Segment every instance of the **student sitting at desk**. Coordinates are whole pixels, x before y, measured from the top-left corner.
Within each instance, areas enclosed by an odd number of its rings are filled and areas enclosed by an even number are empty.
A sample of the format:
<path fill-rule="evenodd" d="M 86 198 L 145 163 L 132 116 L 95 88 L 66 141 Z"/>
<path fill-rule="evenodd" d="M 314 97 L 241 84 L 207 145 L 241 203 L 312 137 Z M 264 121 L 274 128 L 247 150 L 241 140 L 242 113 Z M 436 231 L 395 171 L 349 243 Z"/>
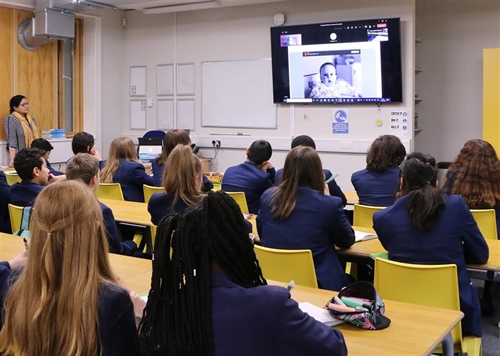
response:
<path fill-rule="evenodd" d="M 14 168 L 22 181 L 12 185 L 10 189 L 10 202 L 15 205 L 24 207 L 32 205 L 36 197 L 49 181 L 49 171 L 43 157 L 44 153 L 45 152 L 37 148 L 22 148 L 16 155 L 14 159 Z"/>
<path fill-rule="evenodd" d="M 45 162 L 49 171 L 53 176 L 57 176 L 64 175 L 64 173 L 53 168 L 48 160 L 51 152 L 53 149 L 53 147 L 50 142 L 43 138 L 36 138 L 31 144 L 31 148 L 37 148 L 45 152 L 44 156 Z"/>
<path fill-rule="evenodd" d="M 462 332 L 464 336 L 471 335 L 481 337 L 481 316 L 478 293 L 476 287 L 472 285 L 467 274 L 466 263 L 483 264 L 487 262 L 489 255 L 488 247 L 475 221 L 462 197 L 457 195 L 443 196 L 437 191 L 437 166 L 434 158 L 426 154 L 416 152 L 409 155 L 401 165 L 401 185 L 399 197 L 393 205 L 374 214 L 374 228 L 383 247 L 389 252 L 389 259 L 404 263 L 427 264 L 457 264 L 458 281 L 461 311 L 466 315 L 462 321 Z"/>
<path fill-rule="evenodd" d="M 471 209 L 495 209 L 496 221 L 497 227 L 500 227 L 500 161 L 497 156 L 495 150 L 491 144 L 481 139 L 474 139 L 466 142 L 455 160 L 450 166 L 447 173 L 447 179 L 443 187 L 443 193 L 461 195 L 467 205 Z M 492 283 L 486 280 L 481 301 L 481 311 L 483 315 L 490 315 L 494 313 L 494 309 L 491 292 Z M 497 238 L 500 238 L 500 229 L 497 228 Z"/>
<path fill-rule="evenodd" d="M 403 160 L 406 154 L 405 148 L 398 137 L 391 135 L 384 135 L 377 138 L 372 144 L 367 154 L 366 161 L 366 169 L 352 173 L 351 181 L 356 191 L 359 198 L 359 204 L 371 206 L 377 206 L 384 207 L 392 205 L 394 203 L 399 186 L 399 166 Z"/>
<path fill-rule="evenodd" d="M 183 145 L 177 145 L 168 156 L 166 163 L 170 169 L 164 171 L 162 184 L 168 193 L 155 193 L 150 199 L 148 205 L 148 210 L 151 215 L 151 220 L 153 224 L 158 225 L 161 219 L 165 216 L 173 213 L 180 212 L 189 207 L 196 206 L 201 202 L 202 196 L 200 191 L 202 182 L 202 164 L 199 158 L 194 154 L 189 146 Z"/>
<path fill-rule="evenodd" d="M 75 181 L 64 181 L 47 187 L 38 196 L 31 217 L 31 236 L 26 267 L 14 277 L 17 281 L 4 285 L 11 290 L 5 296 L 3 326 L 0 332 L 0 351 L 6 355 L 143 355 L 139 347 L 135 316 L 141 316 L 145 302 L 134 292 L 128 292 L 119 286 L 117 278 L 111 269 L 108 259 L 107 244 L 101 210 L 91 190 L 82 183 Z"/>
<path fill-rule="evenodd" d="M 168 157 L 174 148 L 178 145 L 185 145 L 189 146 L 191 143 L 189 136 L 184 130 L 178 129 L 174 129 L 168 131 L 165 135 L 163 142 L 162 153 L 156 158 L 152 162 L 151 166 L 156 186 L 161 186 L 163 173 L 166 169 L 166 164 Z M 203 176 L 203 180 L 202 191 L 206 192 L 211 190 L 213 188 L 213 184 L 207 177 Z"/>
<path fill-rule="evenodd" d="M 120 137 L 114 139 L 111 143 L 108 157 L 101 172 L 101 182 L 106 183 L 120 183 L 125 200 L 129 201 L 144 202 L 143 184 L 154 186 L 154 182 L 153 178 L 146 174 L 145 169 L 143 164 L 139 162 L 136 148 L 132 140 L 128 137 Z"/>
<path fill-rule="evenodd" d="M 99 162 L 96 157 L 85 153 L 79 153 L 72 158 L 71 158 L 66 167 L 66 176 L 68 180 L 79 180 L 86 184 L 93 192 L 99 187 Z M 105 230 L 109 245 L 110 252 L 125 255 L 131 255 L 141 257 L 142 253 L 138 250 L 135 242 L 130 240 L 122 242 L 118 230 L 117 225 L 112 210 L 103 203 L 99 202 L 100 207 L 103 215 Z"/>
<path fill-rule="evenodd" d="M 263 192 L 274 184 L 275 170 L 269 160 L 272 155 L 272 148 L 269 142 L 264 140 L 253 141 L 250 147 L 246 149 L 247 161 L 239 165 L 228 168 L 224 174 L 221 188 L 223 191 L 232 192 L 244 192 L 250 213 L 257 214 L 260 206 L 260 198 Z"/>
<path fill-rule="evenodd" d="M 79 153 L 88 153 L 94 156 L 99 160 L 100 164 L 102 164 L 102 157 L 100 153 L 95 148 L 95 140 L 92 134 L 82 131 L 76 133 L 73 137 L 72 142 L 72 150 L 75 155 Z"/>
<path fill-rule="evenodd" d="M 346 248 L 351 246 L 355 242 L 354 233 L 344 212 L 342 200 L 338 197 L 329 195 L 320 159 L 317 153 L 312 147 L 298 146 L 289 152 L 286 158 L 283 171 L 283 180 L 281 184 L 265 191 L 261 198 L 261 208 L 257 218 L 258 234 L 263 246 L 281 249 L 310 249 L 312 252 L 319 288 L 334 290 L 339 290 L 349 283 L 336 254 L 334 245 Z"/>
<path fill-rule="evenodd" d="M 325 175 L 325 179 L 328 183 L 330 195 L 335 196 L 341 198 L 344 206 L 347 204 L 347 200 L 344 194 L 332 176 L 332 172 L 326 169 L 322 169 Z M 291 145 L 291 149 L 292 149 L 300 145 L 310 147 L 316 150 L 316 145 L 314 141 L 310 136 L 305 135 L 301 135 L 293 138 Z M 276 170 L 275 181 L 275 185 L 281 184 L 283 169 Z"/>
<path fill-rule="evenodd" d="M 7 183 L 5 173 L 2 171 L 0 171 L 0 232 L 8 233 L 12 233 L 11 229 L 10 218 L 8 209 L 8 205 L 10 202 L 10 187 Z"/>
<path fill-rule="evenodd" d="M 152 355 L 213 355 L 222 356 L 287 355 L 347 355 L 346 344 L 340 331 L 326 326 L 301 311 L 286 289 L 282 287 L 267 285 L 253 250 L 253 245 L 246 230 L 241 210 L 231 197 L 223 192 L 209 192 L 200 206 L 163 219 L 158 228 L 150 292 L 140 328 L 140 337 L 143 347 Z"/>

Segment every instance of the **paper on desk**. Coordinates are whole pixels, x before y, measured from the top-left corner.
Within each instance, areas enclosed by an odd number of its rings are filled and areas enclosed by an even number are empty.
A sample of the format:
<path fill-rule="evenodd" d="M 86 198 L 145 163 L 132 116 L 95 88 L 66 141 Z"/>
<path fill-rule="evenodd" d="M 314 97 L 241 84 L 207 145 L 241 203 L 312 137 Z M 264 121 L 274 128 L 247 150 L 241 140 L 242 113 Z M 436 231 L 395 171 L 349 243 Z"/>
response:
<path fill-rule="evenodd" d="M 299 303 L 299 307 L 302 311 L 306 313 L 318 321 L 323 323 L 328 326 L 335 326 L 343 323 L 343 321 L 335 318 L 329 313 L 327 309 L 321 308 L 307 302 Z"/>
<path fill-rule="evenodd" d="M 355 234 L 355 242 L 358 242 L 367 240 L 377 238 L 377 236 L 376 234 L 368 233 L 360 231 L 354 230 Z"/>

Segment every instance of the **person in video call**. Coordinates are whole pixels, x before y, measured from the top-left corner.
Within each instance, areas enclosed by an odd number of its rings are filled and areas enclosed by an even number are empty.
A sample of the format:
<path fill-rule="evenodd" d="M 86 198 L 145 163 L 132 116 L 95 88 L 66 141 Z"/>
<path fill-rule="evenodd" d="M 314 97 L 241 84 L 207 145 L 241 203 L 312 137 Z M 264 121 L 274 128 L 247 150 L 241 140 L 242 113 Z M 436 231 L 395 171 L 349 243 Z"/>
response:
<path fill-rule="evenodd" d="M 349 97 L 359 97 L 361 96 L 358 90 L 344 80 L 338 78 L 336 68 L 334 64 L 330 62 L 323 63 L 319 69 L 321 82 L 314 83 L 310 94 L 310 98 L 326 98 Z"/>

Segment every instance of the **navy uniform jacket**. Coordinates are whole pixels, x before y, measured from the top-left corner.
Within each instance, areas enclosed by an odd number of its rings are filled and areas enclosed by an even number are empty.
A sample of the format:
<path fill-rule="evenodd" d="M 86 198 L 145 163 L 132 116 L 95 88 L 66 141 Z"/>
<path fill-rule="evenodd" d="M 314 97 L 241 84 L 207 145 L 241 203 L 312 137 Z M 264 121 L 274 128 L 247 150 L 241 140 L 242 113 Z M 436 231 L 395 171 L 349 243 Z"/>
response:
<path fill-rule="evenodd" d="M 33 205 L 35 199 L 44 187 L 45 186 L 37 184 L 30 181 L 26 180 L 13 184 L 10 188 L 10 202 L 15 205 L 24 207 Z"/>
<path fill-rule="evenodd" d="M 257 217 L 257 226 L 262 245 L 266 247 L 282 249 L 308 249 L 312 251 L 319 288 L 339 291 L 349 283 L 336 254 L 334 245 L 346 248 L 351 246 L 355 242 L 354 233 L 348 220 L 344 213 L 341 198 L 328 196 L 306 187 L 299 187 L 297 200 L 295 209 L 287 220 L 275 220 L 271 211 L 272 207 L 270 197 L 275 188 L 269 189 L 261 197 L 261 209 Z"/>
<path fill-rule="evenodd" d="M 212 272 L 212 322 L 215 354 L 219 356 L 232 356 L 236 354 L 240 356 L 269 355 L 309 355 L 320 356 L 324 355 L 335 356 L 347 355 L 347 348 L 341 332 L 326 326 L 301 311 L 286 289 L 278 286 L 261 286 L 249 288 L 242 287 L 232 282 L 224 272 Z"/>
<path fill-rule="evenodd" d="M 183 200 L 179 199 L 175 206 L 172 205 L 174 196 L 172 194 L 164 193 L 154 193 L 148 203 L 148 210 L 151 216 L 151 220 L 154 225 L 158 225 L 161 219 L 165 216 L 169 215 L 173 213 L 177 213 L 181 212 L 189 207 Z"/>
<path fill-rule="evenodd" d="M 446 203 L 436 224 L 428 231 L 421 231 L 413 225 L 408 214 L 408 196 L 398 199 L 393 206 L 389 207 L 374 214 L 374 228 L 383 246 L 389 253 L 389 258 L 397 262 L 420 264 L 456 264 L 457 268 L 461 310 L 465 315 L 462 321 L 462 331 L 464 335 L 470 335 L 481 336 L 481 316 L 478 293 L 476 288 L 470 284 L 470 280 L 467 274 L 466 263 L 483 264 L 487 262 L 489 255 L 488 247 L 462 197 L 456 195 L 452 195 L 446 198 Z"/>
<path fill-rule="evenodd" d="M 11 229 L 9 213 L 8 209 L 8 205 L 10 202 L 10 186 L 7 184 L 5 175 L 3 171 L 0 171 L 0 232 L 8 233 L 12 233 Z"/>
<path fill-rule="evenodd" d="M 275 169 L 273 168 L 269 169 L 265 172 L 259 168 L 252 162 L 247 161 L 239 165 L 228 168 L 224 174 L 221 189 L 228 192 L 237 192 L 241 191 L 245 193 L 245 195 L 250 213 L 257 214 L 260 206 L 260 198 L 264 191 L 274 185 Z"/>
<path fill-rule="evenodd" d="M 113 176 L 113 183 L 121 183 L 121 186 L 125 200 L 129 201 L 144 202 L 144 198 L 143 185 L 145 184 L 153 186 L 155 185 L 153 178 L 146 174 L 144 166 L 140 163 L 126 160 L 127 159 L 120 159 L 119 167 Z"/>
<path fill-rule="evenodd" d="M 341 189 L 336 182 L 334 178 L 333 180 L 328 183 L 329 190 L 331 196 L 336 196 L 342 199 L 342 200 L 344 207 L 347 203 L 347 200 L 344 194 Z M 275 185 L 277 185 L 281 183 L 283 171 L 283 169 L 279 169 L 276 173 L 275 178 Z M 328 180 L 332 175 L 331 171 L 326 169 L 323 169 L 324 174 L 325 176 L 325 180 Z"/>
<path fill-rule="evenodd" d="M 145 355 L 140 349 L 139 344 L 139 340 L 135 323 L 135 318 L 132 301 L 127 291 L 116 285 L 109 283 L 102 283 L 99 288 L 98 303 L 98 312 L 100 339 L 102 344 L 103 354 L 107 356 L 126 356 Z M 4 314 L 3 306 L 4 299 L 8 291 L 20 275 L 21 270 L 16 270 L 13 274 L 7 262 L 2 262 L 0 265 L 0 296 L 1 314 Z"/>
<path fill-rule="evenodd" d="M 115 219 L 111 209 L 104 204 L 99 201 L 99 204 L 103 214 L 104 224 L 106 232 L 106 235 L 109 245 L 110 252 L 118 254 L 127 255 L 133 255 L 133 254 L 137 248 L 137 246 L 134 241 L 126 241 L 122 242 L 120 237 Z"/>
<path fill-rule="evenodd" d="M 442 189 L 443 193 L 448 194 L 450 193 L 457 176 L 458 172 L 456 171 L 450 171 L 449 169 L 446 176 L 447 178 L 444 184 Z M 500 227 L 500 206 L 496 206 L 497 207 L 494 207 L 495 211 L 496 221 L 497 227 Z M 500 228 L 497 228 L 497 239 L 500 239 Z"/>
<path fill-rule="evenodd" d="M 400 170 L 399 167 L 387 169 L 381 172 L 377 172 L 365 169 L 352 174 L 351 181 L 356 191 L 359 198 L 359 204 L 374 206 L 386 207 L 392 205 L 396 200 L 395 196 L 399 189 L 400 181 L 399 174 Z"/>
<path fill-rule="evenodd" d="M 55 176 L 64 175 L 64 173 L 60 171 L 58 171 L 53 168 L 48 160 L 45 160 L 47 168 L 49 169 L 49 173 L 50 173 Z"/>
<path fill-rule="evenodd" d="M 154 181 L 155 181 L 155 185 L 161 187 L 162 185 L 162 178 L 163 172 L 165 168 L 165 165 L 161 165 L 156 162 L 155 158 L 151 163 Z M 213 183 L 205 176 L 203 176 L 203 181 L 202 190 L 203 192 L 207 192 L 213 189 Z"/>

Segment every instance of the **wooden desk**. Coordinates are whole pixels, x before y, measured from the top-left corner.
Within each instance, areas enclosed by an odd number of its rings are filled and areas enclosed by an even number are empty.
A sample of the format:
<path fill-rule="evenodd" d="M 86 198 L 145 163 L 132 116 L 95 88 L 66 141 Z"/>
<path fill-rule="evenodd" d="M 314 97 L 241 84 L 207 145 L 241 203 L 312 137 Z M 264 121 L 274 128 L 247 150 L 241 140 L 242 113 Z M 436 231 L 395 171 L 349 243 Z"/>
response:
<path fill-rule="evenodd" d="M 386 314 L 391 320 L 391 326 L 385 330 L 370 331 L 357 328 L 351 325 L 344 324 L 336 327 L 341 330 L 345 338 L 350 355 L 426 355 L 431 353 L 449 333 L 452 329 L 463 317 L 463 313 L 458 311 L 427 307 L 405 303 L 385 300 L 386 306 Z M 291 290 L 292 298 L 299 302 L 309 302 L 317 306 L 321 307 L 337 293 L 332 291 L 296 286 Z M 125 286 L 140 293 L 149 291 L 151 279 L 151 271 L 127 278 L 122 281 Z M 267 281 L 271 284 L 285 286 L 286 283 Z"/>
<path fill-rule="evenodd" d="M 114 200 L 110 199 L 100 199 L 100 201 L 111 209 L 116 221 L 118 221 L 140 225 L 145 226 L 151 226 L 152 224 L 150 215 L 147 209 L 147 203 Z"/>
<path fill-rule="evenodd" d="M 347 201 L 347 205 L 353 205 L 359 202 L 359 199 L 357 193 L 354 191 L 344 191 L 344 195 L 346 196 Z"/>

